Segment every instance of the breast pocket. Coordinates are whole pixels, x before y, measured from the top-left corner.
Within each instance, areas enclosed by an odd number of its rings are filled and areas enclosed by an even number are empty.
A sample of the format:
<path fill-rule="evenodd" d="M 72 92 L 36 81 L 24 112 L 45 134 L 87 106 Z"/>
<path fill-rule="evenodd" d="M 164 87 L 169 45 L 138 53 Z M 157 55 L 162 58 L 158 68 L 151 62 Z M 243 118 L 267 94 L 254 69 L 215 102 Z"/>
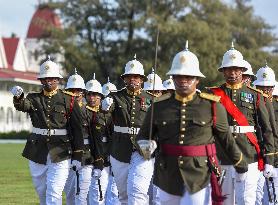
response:
<path fill-rule="evenodd" d="M 60 123 L 65 122 L 66 118 L 66 110 L 64 106 L 56 106 L 58 105 L 54 106 L 53 111 L 53 117 L 55 121 L 60 122 Z"/>
<path fill-rule="evenodd" d="M 164 119 L 166 120 L 160 119 L 162 120 L 157 120 L 155 123 L 158 130 L 158 135 L 159 139 L 168 139 L 174 136 L 178 135 L 179 129 L 179 121 L 177 120 L 172 120 Z"/>

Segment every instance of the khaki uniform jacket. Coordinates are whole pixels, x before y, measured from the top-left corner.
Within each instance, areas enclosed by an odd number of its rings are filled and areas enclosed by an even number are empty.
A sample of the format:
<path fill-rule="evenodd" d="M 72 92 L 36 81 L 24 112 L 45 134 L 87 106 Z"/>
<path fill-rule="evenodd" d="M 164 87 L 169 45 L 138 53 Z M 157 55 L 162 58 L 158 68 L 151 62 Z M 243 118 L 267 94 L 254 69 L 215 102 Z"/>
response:
<path fill-rule="evenodd" d="M 269 120 L 269 115 L 265 105 L 264 99 L 262 93 L 254 88 L 247 86 L 243 84 L 240 84 L 232 89 L 229 85 L 224 84 L 219 87 L 227 94 L 233 102 L 238 108 L 246 117 L 248 121 L 250 126 L 257 128 L 257 121 L 259 122 L 262 130 L 263 135 L 262 137 L 264 142 L 263 147 L 265 151 L 265 158 L 267 163 L 272 165 L 274 161 L 273 152 L 274 154 L 274 141 L 271 126 Z M 255 148 L 249 141 L 247 137 L 244 133 L 233 133 L 233 137 L 234 137 L 238 146 L 242 152 L 248 164 L 252 163 L 257 162 L 257 154 Z M 222 165 L 231 165 L 233 164 L 225 153 L 221 148 L 221 146 L 218 146 L 218 156 L 220 160 Z M 236 121 L 228 113 L 228 122 L 230 126 L 238 125 Z M 259 142 L 261 137 L 257 136 Z M 253 133 L 256 135 L 256 132 Z"/>
<path fill-rule="evenodd" d="M 167 94 L 161 97 L 159 101 L 154 104 L 153 127 L 152 138 L 157 140 L 158 148 L 156 152 L 154 178 L 154 184 L 168 193 L 180 196 L 184 194 L 184 187 L 191 193 L 197 192 L 206 187 L 210 180 L 210 174 L 207 161 L 207 157 L 195 156 L 197 157 L 175 156 L 166 156 L 159 147 L 164 144 L 182 145 L 201 145 L 212 144 L 217 138 L 227 153 L 229 153 L 230 160 L 238 166 L 235 167 L 238 172 L 243 172 L 247 171 L 247 164 L 242 158 L 242 154 L 235 142 L 230 132 L 228 125 L 226 112 L 222 105 L 214 100 L 219 99 L 216 95 L 205 94 L 206 98 L 201 94 L 197 93 L 193 95 L 192 100 L 188 99 L 188 102 L 181 102 L 178 98 L 176 94 Z M 150 120 L 151 114 L 149 110 L 136 140 L 149 139 Z M 216 109 L 216 117 L 215 128 L 213 124 L 213 113 L 212 108 L 214 102 Z M 212 100 L 205 99 L 209 96 Z"/>
<path fill-rule="evenodd" d="M 81 123 L 81 112 L 78 103 L 74 100 L 73 108 L 70 114 L 70 106 L 73 96 L 66 94 L 61 90 L 57 90 L 57 93 L 49 96 L 44 95 L 43 92 L 28 94 L 25 99 L 23 95 L 18 99 L 14 98 L 14 105 L 17 110 L 27 112 L 30 116 L 33 127 L 44 129 L 67 129 L 68 134 L 60 136 L 56 135 L 49 136 L 45 135 L 40 135 L 32 133 L 27 140 L 27 142 L 22 155 L 26 158 L 40 164 L 46 164 L 48 154 L 49 154 L 52 162 L 59 162 L 71 158 L 81 161 L 83 150 L 83 137 Z"/>
<path fill-rule="evenodd" d="M 112 97 L 114 101 L 109 111 L 112 116 L 114 126 L 127 127 L 132 128 L 140 128 L 142 124 L 146 114 L 147 110 L 150 105 L 150 100 L 151 96 L 142 90 L 135 94 L 130 92 L 125 88 L 117 92 L 110 93 L 109 97 Z M 134 139 L 136 135 L 132 134 L 127 134 L 114 131 L 111 138 L 112 139 L 111 144 L 111 156 L 118 160 L 122 162 L 129 163 L 130 161 L 132 152 L 135 151 L 134 143 Z"/>

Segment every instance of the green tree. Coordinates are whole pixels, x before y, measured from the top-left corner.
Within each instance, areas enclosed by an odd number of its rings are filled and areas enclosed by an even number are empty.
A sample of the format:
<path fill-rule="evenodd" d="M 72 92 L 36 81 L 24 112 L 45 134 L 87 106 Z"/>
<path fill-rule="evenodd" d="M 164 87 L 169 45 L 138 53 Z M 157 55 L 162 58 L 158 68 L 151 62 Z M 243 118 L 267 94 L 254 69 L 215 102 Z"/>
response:
<path fill-rule="evenodd" d="M 222 80 L 222 75 L 217 70 L 221 62 L 223 54 L 229 49 L 232 40 L 235 39 L 235 46 L 253 66 L 255 71 L 264 64 L 264 59 L 268 59 L 270 66 L 278 62 L 278 58 L 262 50 L 274 42 L 275 36 L 271 33 L 273 28 L 261 18 L 254 15 L 253 9 L 246 0 L 236 0 L 231 5 L 219 0 L 153 0 L 149 1 L 127 0 L 63 0 L 58 3 L 52 3 L 48 5 L 57 9 L 63 21 L 64 30 L 53 30 L 51 42 L 46 46 L 47 52 L 60 52 L 58 48 L 63 47 L 65 58 L 64 66 L 70 72 L 75 66 L 87 81 L 92 77 L 92 72 L 96 73 L 97 79 L 104 83 L 109 75 L 113 82 L 119 82 L 119 75 L 123 72 L 125 64 L 137 53 L 137 59 L 143 63 L 147 75 L 154 63 L 156 32 L 160 31 L 159 40 L 157 72 L 165 79 L 165 74 L 171 66 L 171 62 L 175 54 L 184 49 L 185 42 L 189 39 L 189 49 L 199 57 L 201 71 L 208 77 L 201 84 L 210 86 Z"/>

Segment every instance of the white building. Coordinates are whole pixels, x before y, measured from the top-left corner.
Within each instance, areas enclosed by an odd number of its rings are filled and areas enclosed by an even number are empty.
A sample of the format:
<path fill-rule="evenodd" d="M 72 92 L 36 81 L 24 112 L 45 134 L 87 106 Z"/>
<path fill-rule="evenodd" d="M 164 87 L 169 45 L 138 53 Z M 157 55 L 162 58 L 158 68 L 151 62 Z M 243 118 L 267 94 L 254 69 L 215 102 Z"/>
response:
<path fill-rule="evenodd" d="M 49 29 L 54 27 L 57 28 L 61 28 L 60 20 L 53 10 L 43 5 L 39 5 L 31 20 L 27 34 L 26 39 L 22 39 L 14 37 L 8 38 L 0 37 L 0 111 L 0 132 L 5 132 L 27 130 L 31 130 L 32 125 L 28 115 L 25 113 L 16 111 L 13 105 L 13 97 L 9 90 L 15 85 L 23 87 L 25 93 L 39 91 L 41 87 L 37 77 L 39 70 L 39 66 L 46 56 L 47 55 L 40 55 L 38 51 L 42 52 L 43 39 L 48 38 L 49 34 Z M 61 56 L 55 56 L 55 60 L 61 60 Z"/>

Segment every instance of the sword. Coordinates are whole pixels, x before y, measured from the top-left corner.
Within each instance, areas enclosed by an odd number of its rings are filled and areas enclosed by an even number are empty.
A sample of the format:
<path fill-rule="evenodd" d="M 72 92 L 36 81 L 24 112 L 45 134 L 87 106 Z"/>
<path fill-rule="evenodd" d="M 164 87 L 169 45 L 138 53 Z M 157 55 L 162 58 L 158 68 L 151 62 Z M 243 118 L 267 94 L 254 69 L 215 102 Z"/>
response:
<path fill-rule="evenodd" d="M 102 201 L 103 200 L 103 196 L 102 192 L 101 187 L 100 179 L 98 179 L 98 186 L 100 197 L 99 201 Z"/>
<path fill-rule="evenodd" d="M 225 178 L 226 172 L 226 171 L 224 168 L 221 172 L 221 174 L 218 180 L 218 182 L 220 186 L 221 188 L 222 186 Z"/>
<path fill-rule="evenodd" d="M 271 182 L 273 194 L 273 200 L 274 204 L 277 204 L 278 203 L 276 197 L 275 186 L 273 178 L 274 177 L 270 177 L 269 180 Z"/>
<path fill-rule="evenodd" d="M 270 203 L 274 202 L 273 201 L 271 194 L 269 188 L 270 190 L 269 183 L 269 179 L 267 178 L 265 178 L 266 180 L 267 192 L 269 200 Z"/>
<path fill-rule="evenodd" d="M 79 173 L 77 169 L 76 170 L 76 166 L 72 167 L 72 168 L 76 173 L 76 188 L 77 186 L 76 191 L 76 195 L 79 195 L 80 191 L 79 175 Z"/>

